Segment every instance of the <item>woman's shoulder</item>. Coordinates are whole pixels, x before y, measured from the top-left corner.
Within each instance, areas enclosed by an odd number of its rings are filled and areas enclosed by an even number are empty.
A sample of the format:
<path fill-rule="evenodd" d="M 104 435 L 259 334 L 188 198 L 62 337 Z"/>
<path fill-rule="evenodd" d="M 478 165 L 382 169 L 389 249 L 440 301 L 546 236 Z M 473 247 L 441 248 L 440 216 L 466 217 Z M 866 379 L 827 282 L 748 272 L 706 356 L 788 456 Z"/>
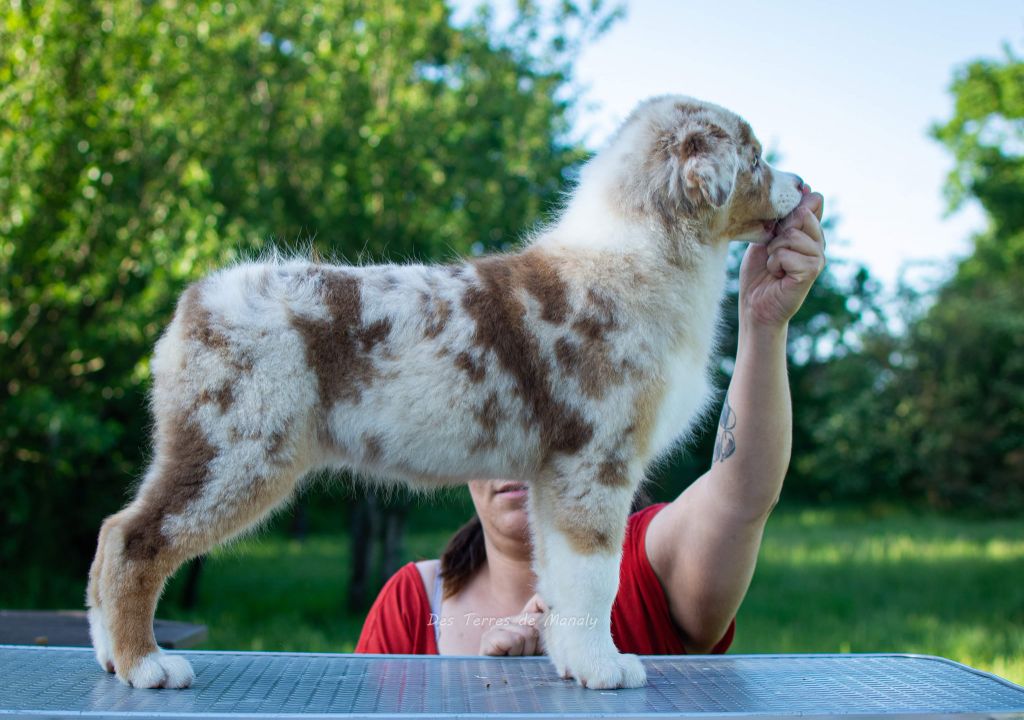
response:
<path fill-rule="evenodd" d="M 427 559 L 408 564 L 414 566 L 417 571 L 423 587 L 428 596 L 436 581 L 437 575 L 440 570 L 440 559 Z"/>
<path fill-rule="evenodd" d="M 371 610 L 391 614 L 397 612 L 404 614 L 410 613 L 415 614 L 424 608 L 429 609 L 429 593 L 424 579 L 416 562 L 410 561 L 401 567 L 391 575 L 380 590 Z"/>
<path fill-rule="evenodd" d="M 413 654 L 435 654 L 436 648 L 429 623 L 430 606 L 428 596 L 416 562 L 409 562 L 392 575 L 381 590 L 367 615 L 356 649 L 356 653 Z"/>

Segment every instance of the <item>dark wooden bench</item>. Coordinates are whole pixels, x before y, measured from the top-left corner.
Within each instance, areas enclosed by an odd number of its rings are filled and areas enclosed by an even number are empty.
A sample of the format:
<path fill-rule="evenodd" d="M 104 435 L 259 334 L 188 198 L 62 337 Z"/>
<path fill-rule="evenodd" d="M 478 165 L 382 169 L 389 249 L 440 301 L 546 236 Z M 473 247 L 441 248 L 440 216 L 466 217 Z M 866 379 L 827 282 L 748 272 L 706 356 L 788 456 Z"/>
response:
<path fill-rule="evenodd" d="M 87 615 L 84 611 L 56 611 L 0 610 L 0 645 L 32 645 L 81 647 L 90 646 Z M 162 647 L 173 649 L 193 648 L 207 638 L 206 626 L 158 619 L 154 624 L 157 643 Z"/>

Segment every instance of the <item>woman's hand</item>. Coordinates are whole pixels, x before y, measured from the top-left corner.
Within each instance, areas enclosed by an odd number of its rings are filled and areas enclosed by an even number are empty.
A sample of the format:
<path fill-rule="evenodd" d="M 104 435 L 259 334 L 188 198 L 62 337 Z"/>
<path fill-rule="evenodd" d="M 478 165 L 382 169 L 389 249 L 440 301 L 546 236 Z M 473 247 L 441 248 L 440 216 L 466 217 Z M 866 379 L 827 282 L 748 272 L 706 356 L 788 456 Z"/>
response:
<path fill-rule="evenodd" d="M 540 641 L 540 624 L 547 608 L 540 596 L 535 594 L 527 603 L 518 615 L 504 618 L 493 627 L 487 630 L 482 637 L 479 655 L 491 656 L 525 656 L 543 654 Z"/>
<path fill-rule="evenodd" d="M 740 272 L 740 321 L 779 328 L 784 327 L 801 306 L 815 280 L 824 268 L 824 238 L 820 223 L 823 207 L 823 195 L 808 191 L 794 211 L 782 220 L 776 237 L 766 244 L 751 244 L 745 253 Z"/>

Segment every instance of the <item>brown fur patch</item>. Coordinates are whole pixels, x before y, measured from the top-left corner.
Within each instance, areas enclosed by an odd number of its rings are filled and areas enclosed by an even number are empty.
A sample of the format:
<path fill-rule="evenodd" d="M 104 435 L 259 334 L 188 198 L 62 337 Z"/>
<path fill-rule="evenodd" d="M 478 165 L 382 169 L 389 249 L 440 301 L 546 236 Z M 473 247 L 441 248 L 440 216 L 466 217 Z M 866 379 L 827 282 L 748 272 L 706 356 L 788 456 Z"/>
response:
<path fill-rule="evenodd" d="M 602 398 L 610 385 L 622 383 L 624 372 L 614 365 L 610 359 L 605 344 L 601 342 L 593 342 L 581 345 L 563 337 L 556 341 L 555 352 L 558 363 L 565 373 L 578 379 L 581 389 L 586 396 L 596 399 Z"/>
<path fill-rule="evenodd" d="M 687 134 L 683 140 L 677 147 L 677 151 L 682 159 L 702 155 L 710 154 L 718 144 L 728 142 L 730 138 L 727 132 L 719 126 L 714 124 L 700 124 Z"/>
<path fill-rule="evenodd" d="M 674 107 L 681 115 L 686 116 L 705 114 L 706 112 L 705 108 L 699 105 L 691 103 L 677 102 Z"/>
<path fill-rule="evenodd" d="M 738 235 L 745 231 L 759 228 L 765 220 L 773 219 L 774 211 L 772 207 L 770 198 L 771 188 L 774 177 L 766 167 L 759 180 L 754 181 L 749 174 L 741 174 L 738 183 L 734 190 L 734 197 L 730 205 L 729 220 L 724 232 L 728 235 Z"/>
<path fill-rule="evenodd" d="M 649 459 L 650 446 L 658 411 L 664 396 L 665 389 L 663 380 L 657 380 L 650 383 L 638 393 L 633 408 L 633 413 L 631 426 L 633 430 L 632 435 L 634 449 L 637 455 L 645 462 Z"/>
<path fill-rule="evenodd" d="M 626 464 L 623 460 L 615 457 L 610 457 L 599 464 L 596 479 L 602 485 L 608 487 L 624 487 L 629 486 L 631 482 Z"/>
<path fill-rule="evenodd" d="M 234 402 L 233 387 L 229 384 L 225 384 L 214 396 L 222 414 L 226 412 Z"/>
<path fill-rule="evenodd" d="M 499 364 L 515 380 L 516 392 L 523 400 L 531 420 L 539 426 L 546 452 L 576 453 L 589 442 L 593 434 L 593 427 L 576 411 L 553 397 L 548 363 L 541 354 L 538 339 L 527 326 L 525 305 L 516 297 L 516 290 L 523 287 L 541 303 L 541 317 L 555 323 L 563 321 L 568 311 L 567 293 L 563 282 L 548 258 L 538 250 L 529 250 L 519 255 L 490 257 L 474 262 L 480 282 L 467 288 L 462 299 L 463 307 L 476 324 L 473 342 L 479 347 L 494 352 Z"/>
<path fill-rule="evenodd" d="M 474 410 L 474 416 L 481 429 L 481 435 L 474 443 L 471 449 L 474 451 L 496 447 L 498 443 L 497 431 L 503 416 L 499 398 L 497 393 L 491 392 L 479 409 Z"/>
<path fill-rule="evenodd" d="M 158 474 L 140 493 L 142 501 L 138 510 L 125 519 L 121 526 L 124 536 L 124 554 L 127 559 L 152 561 L 166 547 L 167 541 L 161 530 L 165 516 L 181 513 L 200 495 L 210 476 L 210 466 L 218 451 L 207 439 L 194 419 L 180 417 L 169 421 L 163 429 L 162 447 L 158 449 L 158 457 L 165 458 L 158 469 Z"/>
<path fill-rule="evenodd" d="M 747 146 L 755 144 L 756 142 L 752 128 L 746 121 L 740 120 L 739 125 L 739 142 L 741 146 Z"/>
<path fill-rule="evenodd" d="M 625 515 L 615 520 L 610 510 L 603 504 L 594 507 L 592 498 L 588 498 L 592 485 L 592 476 L 584 472 L 585 463 L 579 468 L 588 479 L 588 484 L 581 488 L 576 481 L 577 477 L 558 476 L 551 479 L 550 484 L 542 481 L 531 483 L 530 490 L 532 498 L 538 505 L 541 516 L 550 521 L 558 532 L 562 534 L 577 553 L 583 555 L 615 553 L 621 550 L 624 537 Z M 534 548 L 535 553 L 544 553 L 544 547 Z M 538 533 L 536 539 L 543 541 L 544 533 Z M 617 532 L 609 533 L 609 528 L 616 528 Z"/>
<path fill-rule="evenodd" d="M 576 343 L 566 337 L 560 337 L 555 344 L 555 353 L 559 366 L 566 372 L 571 374 L 581 365 L 581 359 L 580 346 Z"/>
<path fill-rule="evenodd" d="M 581 389 L 588 397 L 600 399 L 611 384 L 617 384 L 623 381 L 625 368 L 615 366 L 610 357 L 610 347 L 607 341 L 607 335 L 617 328 L 614 300 L 591 287 L 588 291 L 588 304 L 572 323 L 572 327 L 581 337 L 582 343 L 577 343 L 567 337 L 560 337 L 554 345 L 556 360 L 563 371 L 579 380 Z"/>
<path fill-rule="evenodd" d="M 221 414 L 226 413 L 233 403 L 234 399 L 233 389 L 231 383 L 225 383 L 220 389 L 214 392 L 203 390 L 198 399 L 197 404 L 207 404 L 216 403 L 220 410 Z"/>
<path fill-rule="evenodd" d="M 622 537 L 615 538 L 603 528 L 595 526 L 589 518 L 584 518 L 582 513 L 575 513 L 568 509 L 556 509 L 555 520 L 556 527 L 566 538 L 575 551 L 581 555 L 591 555 L 599 553 L 614 553 L 622 546 Z"/>
<path fill-rule="evenodd" d="M 337 402 L 359 403 L 362 398 L 362 391 L 373 383 L 378 374 L 371 356 L 373 349 L 387 339 L 392 327 L 391 320 L 384 318 L 362 326 L 362 312 L 361 283 L 358 277 L 343 271 L 319 268 L 312 268 L 309 275 L 320 282 L 322 298 L 330 316 L 327 320 L 293 315 L 292 324 L 303 338 L 306 348 L 307 362 L 317 375 L 322 406 L 327 409 Z"/>
<path fill-rule="evenodd" d="M 711 150 L 712 144 L 709 136 L 702 132 L 698 131 L 689 134 L 681 144 L 680 149 L 681 155 L 685 158 L 707 153 Z"/>
<path fill-rule="evenodd" d="M 382 438 L 378 435 L 369 435 L 363 437 L 364 451 L 364 455 L 366 462 L 373 464 L 377 463 L 384 457 Z"/>
<path fill-rule="evenodd" d="M 444 331 L 451 316 L 452 308 L 450 301 L 444 298 L 433 297 L 426 293 L 421 293 L 421 305 L 425 318 L 424 331 L 424 337 L 430 339 L 436 338 Z"/>
<path fill-rule="evenodd" d="M 466 372 L 473 383 L 479 383 L 483 381 L 486 376 L 486 365 L 481 361 L 475 360 L 471 354 L 465 350 L 456 355 L 454 362 L 456 367 Z"/>
<path fill-rule="evenodd" d="M 615 316 L 615 308 L 614 301 L 608 296 L 591 287 L 587 292 L 588 305 L 586 309 L 573 323 L 572 327 L 588 341 L 604 341 L 609 332 L 617 328 Z"/>
<path fill-rule="evenodd" d="M 361 329 L 356 334 L 360 342 L 363 352 L 367 353 L 371 352 L 376 345 L 385 341 L 390 333 L 392 323 L 390 319 L 385 318 L 375 321 Z"/>
<path fill-rule="evenodd" d="M 215 352 L 237 372 L 251 372 L 253 368 L 253 360 L 233 343 L 222 327 L 218 326 L 211 311 L 201 303 L 203 280 L 187 288 L 178 305 L 177 314 L 184 326 L 186 340 L 198 343 Z"/>
<path fill-rule="evenodd" d="M 282 430 L 271 433 L 268 438 L 266 450 L 268 461 L 275 464 L 281 464 L 288 449 L 286 442 L 289 434 L 287 430 Z"/>
<path fill-rule="evenodd" d="M 510 257 L 512 275 L 541 305 L 541 319 L 556 324 L 564 323 L 569 310 L 567 287 L 555 267 L 541 252 L 527 252 Z"/>
<path fill-rule="evenodd" d="M 231 349 L 230 338 L 214 325 L 211 312 L 201 303 L 202 281 L 189 287 L 182 296 L 179 306 L 179 312 L 185 328 L 186 338 L 192 340 L 218 352 L 225 353 Z"/>

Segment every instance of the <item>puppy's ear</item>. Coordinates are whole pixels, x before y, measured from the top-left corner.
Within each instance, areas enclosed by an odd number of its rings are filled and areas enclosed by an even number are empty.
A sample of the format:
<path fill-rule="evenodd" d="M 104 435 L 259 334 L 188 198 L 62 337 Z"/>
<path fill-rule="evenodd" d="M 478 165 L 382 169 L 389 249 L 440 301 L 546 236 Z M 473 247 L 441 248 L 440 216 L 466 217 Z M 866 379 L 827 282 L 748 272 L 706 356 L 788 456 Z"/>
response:
<path fill-rule="evenodd" d="M 705 202 L 717 208 L 724 206 L 732 193 L 735 182 L 738 160 L 736 148 L 726 132 L 717 126 L 698 126 L 687 132 L 676 148 L 679 156 L 683 192 L 690 201 L 696 204 Z"/>

